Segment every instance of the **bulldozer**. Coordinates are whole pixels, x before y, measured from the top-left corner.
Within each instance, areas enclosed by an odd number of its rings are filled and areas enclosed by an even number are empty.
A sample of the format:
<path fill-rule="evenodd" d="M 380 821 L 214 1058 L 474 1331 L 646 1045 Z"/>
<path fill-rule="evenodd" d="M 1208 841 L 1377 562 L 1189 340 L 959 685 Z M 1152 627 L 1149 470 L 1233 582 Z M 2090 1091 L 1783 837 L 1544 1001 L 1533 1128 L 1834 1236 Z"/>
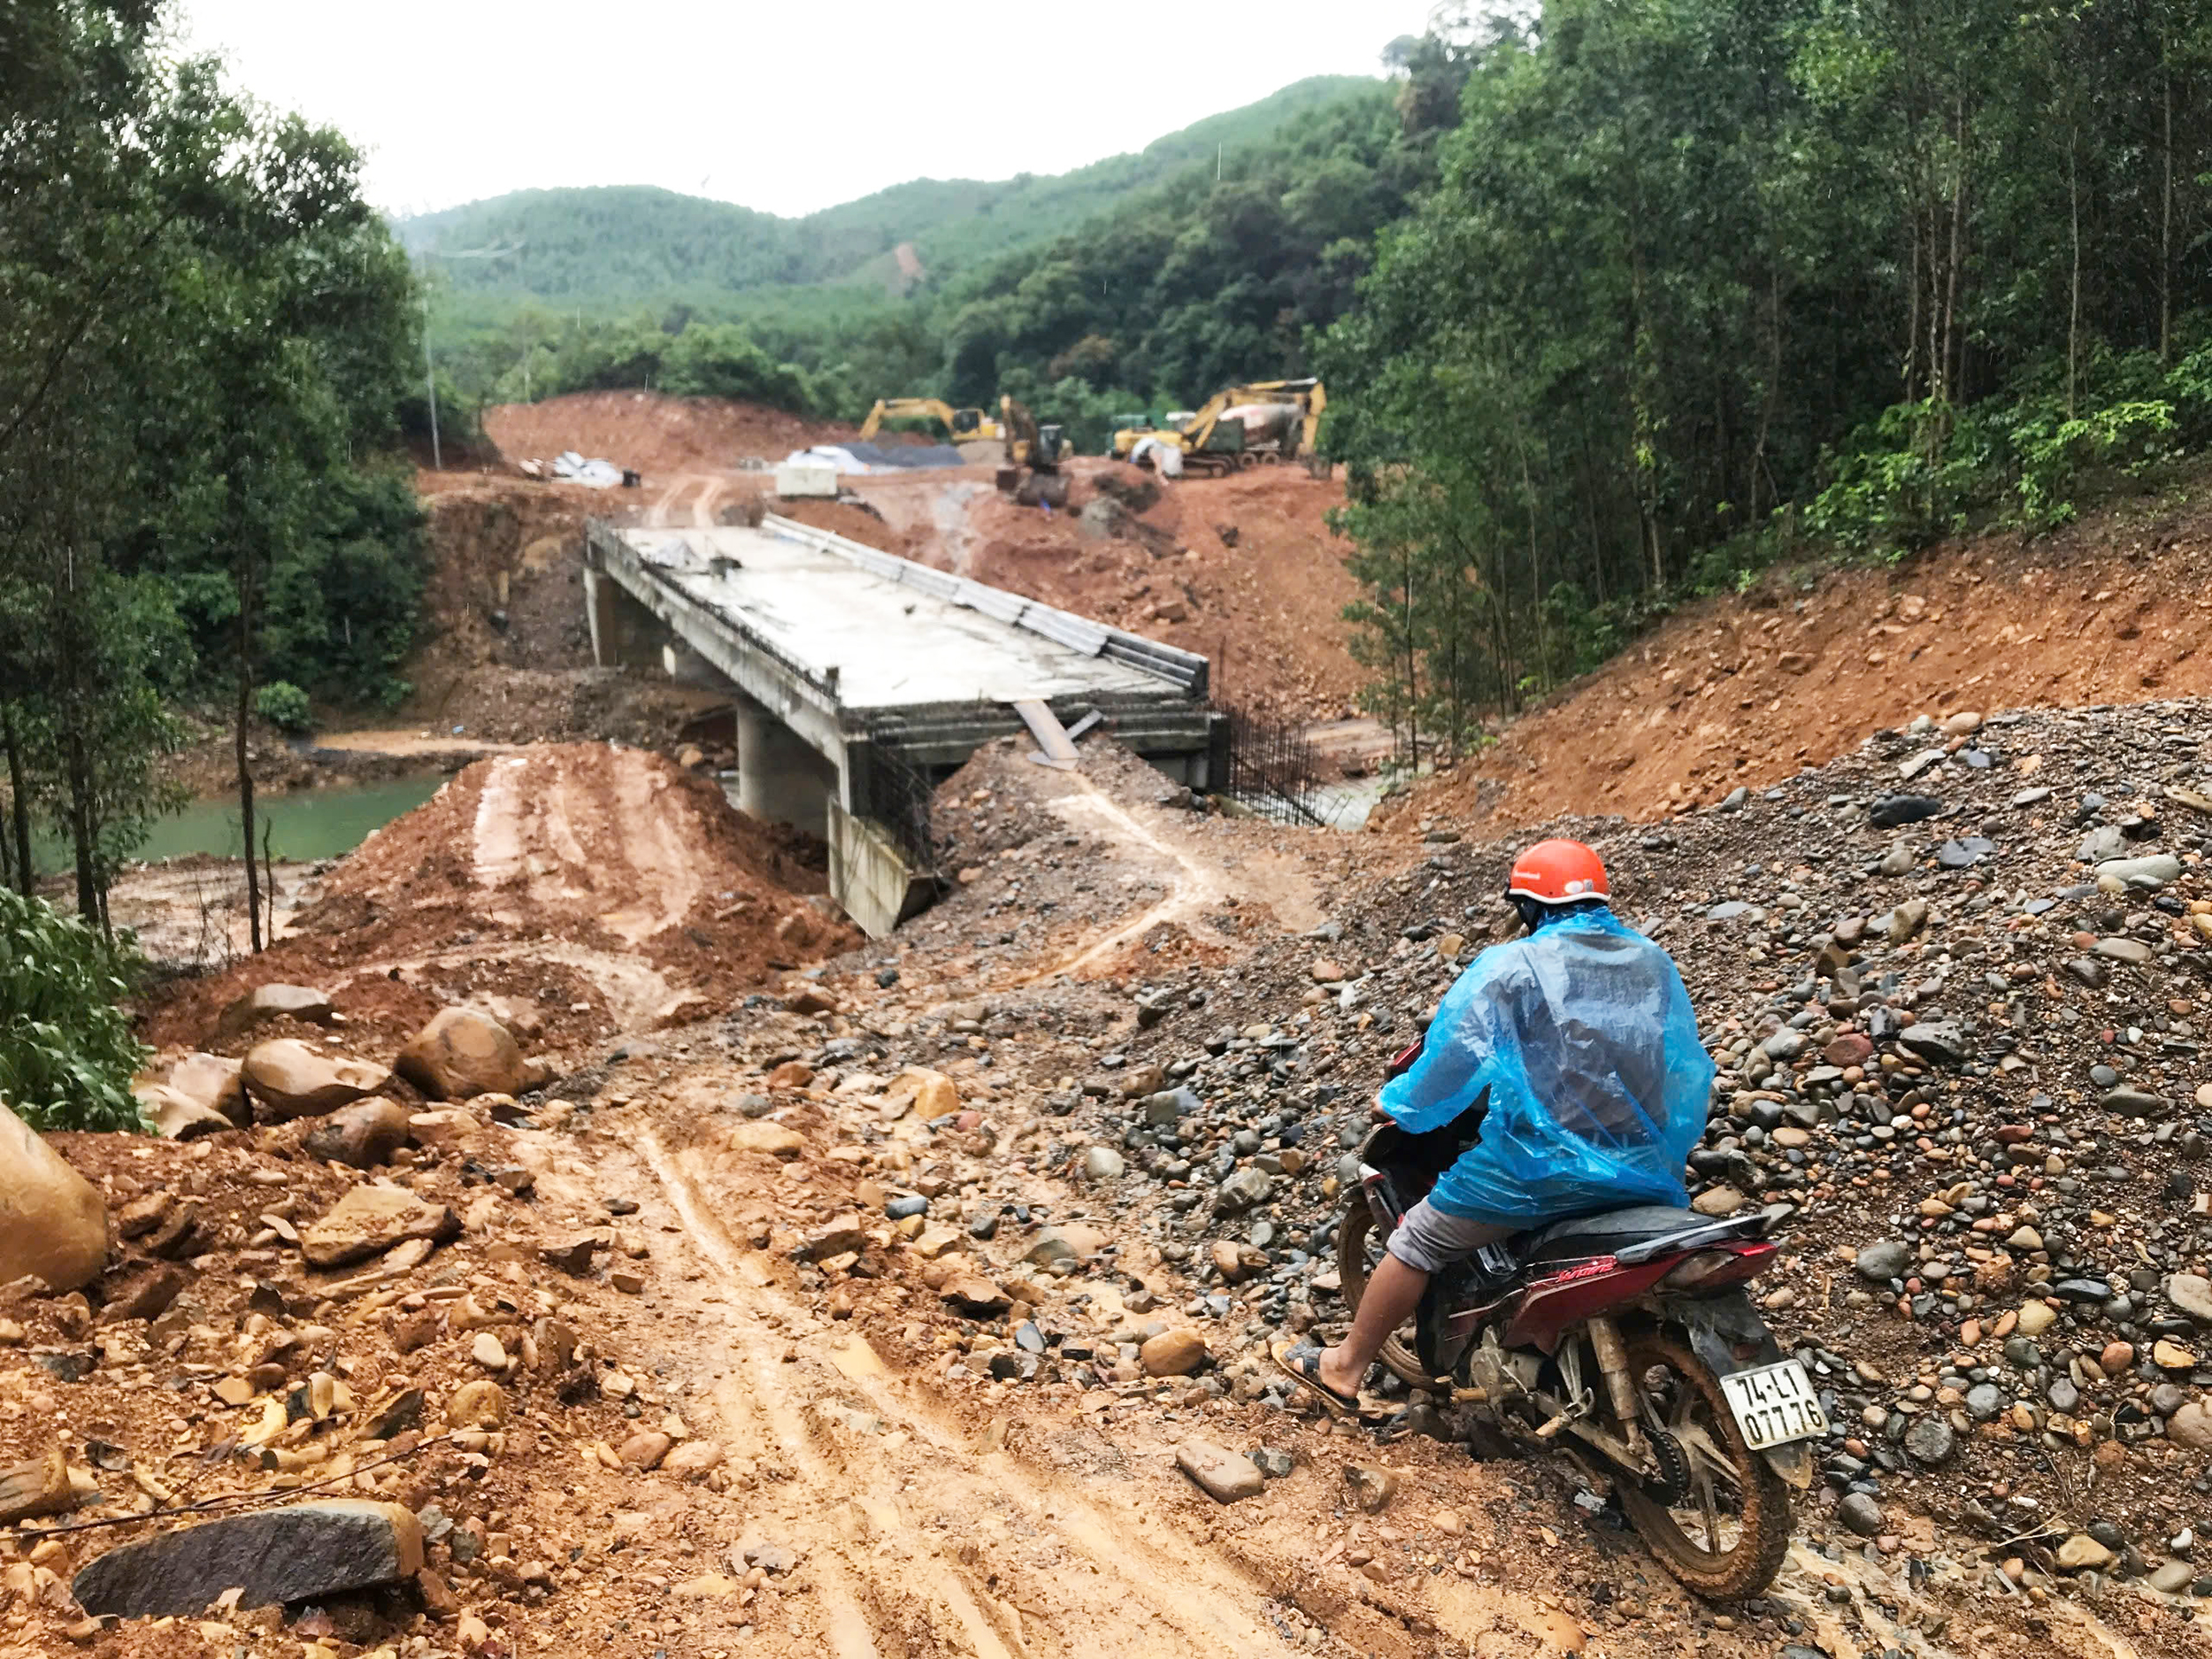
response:
<path fill-rule="evenodd" d="M 906 397 L 877 400 L 863 424 L 859 435 L 862 442 L 872 441 L 885 420 L 901 419 L 933 419 L 945 427 L 950 442 L 956 445 L 974 442 L 999 442 L 1002 435 L 1000 425 L 978 408 L 955 408 L 937 398 Z"/>
<path fill-rule="evenodd" d="M 1114 434 L 1113 454 L 1126 460 L 1144 439 L 1170 445 L 1181 452 L 1185 471 L 1213 476 L 1255 465 L 1280 464 L 1313 452 L 1319 423 L 1326 406 L 1325 388 L 1317 378 L 1237 384 L 1223 390 L 1173 426 L 1149 431 L 1129 427 Z"/>
<path fill-rule="evenodd" d="M 1070 480 L 1059 469 L 1071 449 L 1059 424 L 1040 424 L 1024 404 L 1008 396 L 1000 399 L 1004 460 L 996 475 L 997 488 L 1012 495 L 1018 504 L 1064 507 L 1068 498 Z"/>

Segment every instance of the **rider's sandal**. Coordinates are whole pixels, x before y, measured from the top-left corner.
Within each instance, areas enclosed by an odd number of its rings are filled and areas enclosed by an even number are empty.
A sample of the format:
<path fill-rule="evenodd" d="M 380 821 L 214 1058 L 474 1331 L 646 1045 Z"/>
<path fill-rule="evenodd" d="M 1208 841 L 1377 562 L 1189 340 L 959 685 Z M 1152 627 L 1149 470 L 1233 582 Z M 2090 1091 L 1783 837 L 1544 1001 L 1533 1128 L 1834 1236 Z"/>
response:
<path fill-rule="evenodd" d="M 1340 1394 L 1321 1380 L 1318 1368 L 1320 1350 L 1313 1345 L 1279 1342 L 1270 1347 L 1270 1356 L 1279 1370 L 1295 1382 L 1311 1391 L 1333 1418 L 1356 1418 L 1361 1406 L 1357 1396 Z"/>

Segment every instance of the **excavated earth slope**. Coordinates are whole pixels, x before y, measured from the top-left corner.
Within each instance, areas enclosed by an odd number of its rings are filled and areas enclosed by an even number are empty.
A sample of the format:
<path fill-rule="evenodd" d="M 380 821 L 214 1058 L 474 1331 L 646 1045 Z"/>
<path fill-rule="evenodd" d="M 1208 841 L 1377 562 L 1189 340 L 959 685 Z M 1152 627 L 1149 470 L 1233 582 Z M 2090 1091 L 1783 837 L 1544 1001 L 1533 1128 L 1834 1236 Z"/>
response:
<path fill-rule="evenodd" d="M 1740 785 L 1756 788 L 1850 750 L 1872 732 L 1924 712 L 2124 703 L 2212 692 L 2212 655 L 2200 650 L 2208 609 L 2201 575 L 2212 521 L 2201 506 L 2147 503 L 2107 512 L 2033 542 L 1996 534 L 1891 568 L 1772 573 L 1745 596 L 1692 603 L 1547 706 L 1509 723 L 1497 741 L 1439 785 L 1416 790 L 1413 810 L 1444 821 L 1531 825 L 1566 811 L 1602 810 L 1643 819 L 1720 800 Z"/>

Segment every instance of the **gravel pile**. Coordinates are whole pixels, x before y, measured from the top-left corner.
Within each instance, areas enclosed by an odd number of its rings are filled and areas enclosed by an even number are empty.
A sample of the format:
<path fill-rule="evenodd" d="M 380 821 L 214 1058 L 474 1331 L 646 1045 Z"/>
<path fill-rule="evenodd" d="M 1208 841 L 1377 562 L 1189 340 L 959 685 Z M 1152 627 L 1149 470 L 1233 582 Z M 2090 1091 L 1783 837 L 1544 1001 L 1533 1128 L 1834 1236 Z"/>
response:
<path fill-rule="evenodd" d="M 2212 1556 L 2194 1565 L 2193 1525 L 2212 1512 L 2211 1064 L 2204 1054 L 2212 964 L 2212 760 L 2199 761 L 2204 710 L 2194 702 L 1931 720 L 1873 737 L 1854 756 L 1655 829 L 1583 819 L 1551 826 L 1599 844 L 1613 870 L 1621 913 L 1676 954 L 1719 1070 L 1709 1133 L 1692 1159 L 1699 1209 L 1775 1206 L 1792 1244 L 1785 1267 L 1761 1283 L 1769 1317 L 1813 1371 L 1838 1430 L 1823 1455 L 1835 1529 L 1906 1548 L 1932 1518 L 1992 1539 L 1991 1572 L 2143 1573 L 2161 1592 L 2212 1594 Z M 1340 896 L 1336 918 L 1306 939 L 1270 941 L 1237 966 L 1189 970 L 1135 988 L 1139 1029 L 1049 1105 L 1071 1118 L 1064 1156 L 1139 1210 L 1165 1255 L 1205 1287 L 1200 1311 L 1243 1319 L 1244 1378 L 1262 1337 L 1336 1319 L 1330 1240 L 1369 1097 L 1473 950 L 1506 934 L 1498 895 L 1512 848 L 1440 844 L 1419 869 Z"/>

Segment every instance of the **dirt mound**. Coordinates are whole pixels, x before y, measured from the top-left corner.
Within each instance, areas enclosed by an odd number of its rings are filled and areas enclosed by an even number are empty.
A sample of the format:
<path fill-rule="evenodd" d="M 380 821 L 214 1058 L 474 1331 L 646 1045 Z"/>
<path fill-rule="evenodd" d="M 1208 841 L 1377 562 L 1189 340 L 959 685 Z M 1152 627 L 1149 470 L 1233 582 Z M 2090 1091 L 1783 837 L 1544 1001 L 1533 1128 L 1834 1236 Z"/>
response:
<path fill-rule="evenodd" d="M 823 876 L 787 833 L 758 825 L 731 809 L 717 787 L 649 752 L 567 744 L 498 757 L 469 765 L 424 806 L 379 830 L 333 872 L 296 919 L 294 935 L 219 977 L 187 983 L 150 1017 L 149 1040 L 160 1043 L 201 1041 L 228 1000 L 260 982 L 294 979 L 331 987 L 339 1011 L 403 1034 L 441 1002 L 492 991 L 535 1002 L 555 1044 L 716 1012 L 785 969 L 849 948 L 858 935 L 805 897 L 823 891 Z"/>
<path fill-rule="evenodd" d="M 771 499 L 766 505 L 783 518 L 902 557 L 918 557 L 914 536 L 894 528 L 878 513 L 849 502 L 818 499 Z"/>
<path fill-rule="evenodd" d="M 397 718 L 428 729 L 438 738 L 502 743 L 588 741 L 675 749 L 686 738 L 687 726 L 705 713 L 729 707 L 726 696 L 618 669 L 532 670 L 489 664 L 422 680 Z"/>
<path fill-rule="evenodd" d="M 548 459 L 567 449 L 605 458 L 652 477 L 729 469 L 748 457 L 777 461 L 798 448 L 856 439 L 857 428 L 841 423 L 811 420 L 783 411 L 720 398 L 679 398 L 639 390 L 574 393 L 532 403 L 496 405 L 484 411 L 483 428 L 511 462 L 528 458 Z"/>
<path fill-rule="evenodd" d="M 1646 819 L 1720 798 L 1740 784 L 1755 789 L 1849 750 L 1872 733 L 1924 713 L 2093 704 L 2212 692 L 2212 655 L 2202 654 L 2202 557 L 2212 539 L 2212 514 L 2197 508 L 2131 522 L 2116 513 L 2030 544 L 1995 536 L 1896 568 L 1771 575 L 1747 595 L 1691 605 L 1547 708 L 1512 723 L 1497 743 L 1440 785 L 1414 792 L 1412 810 L 1442 818 L 1529 825 L 1567 811 L 1605 811 Z"/>
<path fill-rule="evenodd" d="M 589 641 L 581 595 L 581 559 L 585 521 L 610 505 L 603 493 L 525 480 L 478 479 L 457 483 L 439 474 L 422 481 L 432 565 L 424 595 L 425 632 L 431 641 L 415 664 L 418 682 L 487 662 L 543 670 L 590 665 Z"/>

